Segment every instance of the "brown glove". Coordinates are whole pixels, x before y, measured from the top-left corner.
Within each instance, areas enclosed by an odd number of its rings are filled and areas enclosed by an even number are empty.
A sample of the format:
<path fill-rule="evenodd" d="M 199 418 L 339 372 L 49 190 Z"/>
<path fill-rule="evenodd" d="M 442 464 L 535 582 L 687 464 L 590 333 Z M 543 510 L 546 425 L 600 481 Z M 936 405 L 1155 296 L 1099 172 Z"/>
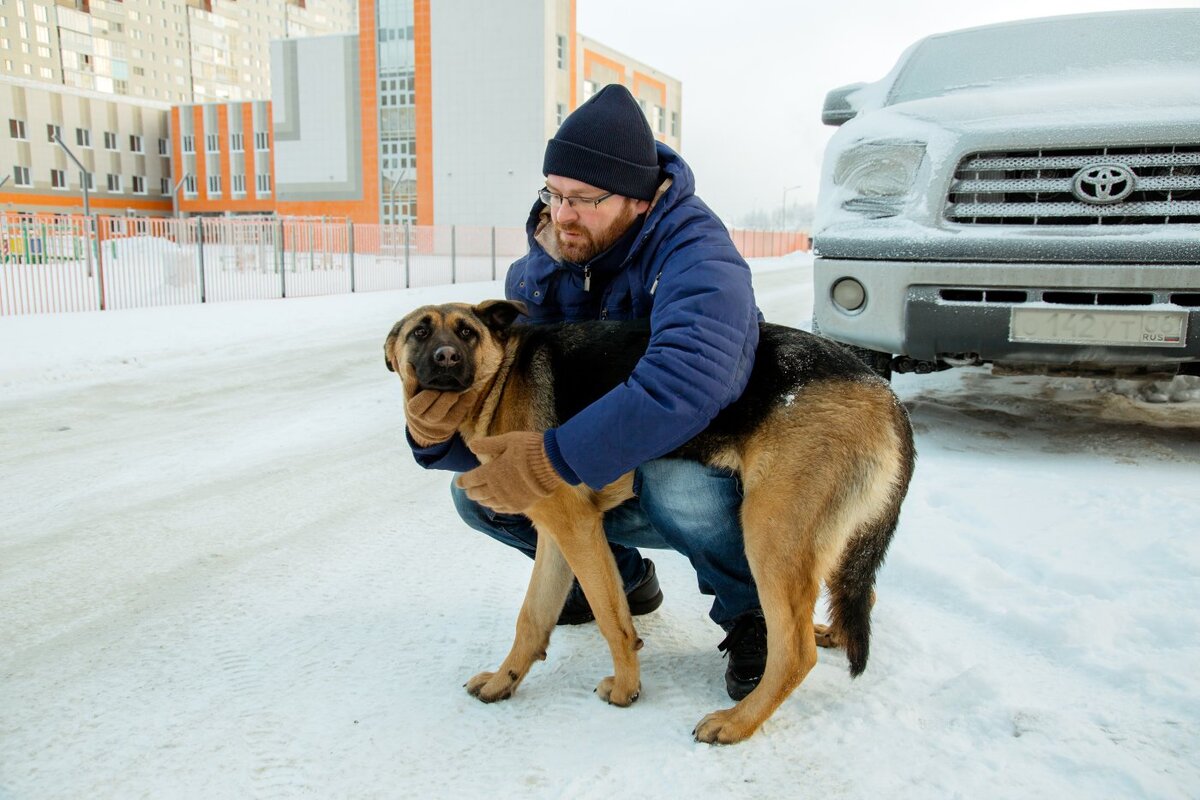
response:
<path fill-rule="evenodd" d="M 491 460 L 459 477 L 456 484 L 467 492 L 469 498 L 500 513 L 522 513 L 565 483 L 551 464 L 545 452 L 542 433 L 521 431 L 473 440 L 469 446 L 476 455 L 482 457 L 491 456 Z"/>
<path fill-rule="evenodd" d="M 422 447 L 429 447 L 449 440 L 471 410 L 475 399 L 474 392 L 455 393 L 426 389 L 418 392 L 406 401 L 405 412 L 409 432 L 415 442 Z"/>

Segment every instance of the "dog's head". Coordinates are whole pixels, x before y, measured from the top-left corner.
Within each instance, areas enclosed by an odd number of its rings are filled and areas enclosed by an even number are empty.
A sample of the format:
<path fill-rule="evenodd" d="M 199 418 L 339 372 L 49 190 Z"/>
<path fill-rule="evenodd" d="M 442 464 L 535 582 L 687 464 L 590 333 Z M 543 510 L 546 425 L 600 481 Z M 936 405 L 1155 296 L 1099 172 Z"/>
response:
<path fill-rule="evenodd" d="M 517 317 L 527 312 L 524 304 L 502 300 L 489 300 L 474 306 L 463 303 L 424 306 L 411 312 L 395 324 L 385 340 L 385 361 L 388 369 L 399 374 L 409 396 L 423 389 L 462 392 L 491 378 L 499 367 L 510 328 Z"/>

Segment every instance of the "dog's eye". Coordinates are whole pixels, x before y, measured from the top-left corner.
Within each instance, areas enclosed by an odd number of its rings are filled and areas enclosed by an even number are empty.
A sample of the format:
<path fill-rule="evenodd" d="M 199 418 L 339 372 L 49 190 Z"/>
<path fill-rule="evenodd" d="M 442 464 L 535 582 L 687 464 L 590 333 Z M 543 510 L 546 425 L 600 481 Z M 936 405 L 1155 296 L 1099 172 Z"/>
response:
<path fill-rule="evenodd" d="M 411 335 L 418 340 L 423 340 L 429 337 L 431 332 L 429 328 L 425 327 L 419 327 L 414 329 Z"/>
<path fill-rule="evenodd" d="M 458 332 L 459 337 L 465 341 L 469 341 L 476 337 L 476 332 L 473 328 L 463 325 Z"/>

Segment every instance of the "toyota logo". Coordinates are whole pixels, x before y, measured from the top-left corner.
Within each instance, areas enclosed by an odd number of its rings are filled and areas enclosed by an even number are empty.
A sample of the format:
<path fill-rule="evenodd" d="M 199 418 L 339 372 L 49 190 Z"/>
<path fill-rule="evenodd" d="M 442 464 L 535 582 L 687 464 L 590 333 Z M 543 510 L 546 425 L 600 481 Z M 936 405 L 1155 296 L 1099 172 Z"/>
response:
<path fill-rule="evenodd" d="M 1135 190 L 1135 176 L 1130 168 L 1117 164 L 1100 164 L 1086 166 L 1075 174 L 1072 181 L 1072 192 L 1078 200 L 1092 204 L 1109 204 L 1121 202 Z"/>

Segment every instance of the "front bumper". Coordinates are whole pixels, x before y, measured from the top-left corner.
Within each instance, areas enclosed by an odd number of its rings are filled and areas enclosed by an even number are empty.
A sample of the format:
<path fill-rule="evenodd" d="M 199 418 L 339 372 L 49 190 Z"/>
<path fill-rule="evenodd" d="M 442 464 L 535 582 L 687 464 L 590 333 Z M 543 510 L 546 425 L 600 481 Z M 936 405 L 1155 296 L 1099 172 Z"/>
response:
<path fill-rule="evenodd" d="M 1002 364 L 1114 368 L 1124 367 L 1173 369 L 1181 363 L 1200 361 L 1200 308 L 1193 304 L 1200 295 L 1200 266 L 1193 264 L 1121 264 L 889 261 L 821 257 L 814 259 L 814 318 L 822 334 L 838 341 L 926 361 L 971 359 Z M 1140 308 L 1182 312 L 1188 315 L 1184 346 L 1046 344 L 1010 341 L 1010 324 L 1013 307 L 1045 307 L 1046 291 L 1105 294 L 1134 292 L 1153 297 L 1153 305 Z M 860 309 L 846 313 L 831 301 L 833 284 L 846 276 L 858 280 L 866 290 L 866 301 Z M 1093 311 L 1104 307 L 1102 297 L 1098 305 L 1053 305 L 1058 310 Z M 1128 312 L 1139 307 L 1119 306 Z"/>

